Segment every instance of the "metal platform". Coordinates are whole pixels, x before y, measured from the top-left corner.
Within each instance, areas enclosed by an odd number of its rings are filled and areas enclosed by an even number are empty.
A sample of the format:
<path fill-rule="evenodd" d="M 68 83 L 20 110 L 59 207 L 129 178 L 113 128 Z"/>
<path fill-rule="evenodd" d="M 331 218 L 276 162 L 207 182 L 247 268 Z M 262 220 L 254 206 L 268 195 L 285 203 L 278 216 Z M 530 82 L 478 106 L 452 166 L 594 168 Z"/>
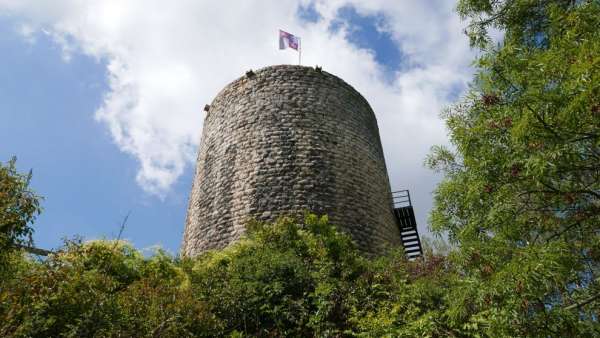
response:
<path fill-rule="evenodd" d="M 392 192 L 393 209 L 394 215 L 400 231 L 401 241 L 408 259 L 414 259 L 420 257 L 423 253 L 414 212 L 411 201 L 409 190 L 401 190 Z"/>

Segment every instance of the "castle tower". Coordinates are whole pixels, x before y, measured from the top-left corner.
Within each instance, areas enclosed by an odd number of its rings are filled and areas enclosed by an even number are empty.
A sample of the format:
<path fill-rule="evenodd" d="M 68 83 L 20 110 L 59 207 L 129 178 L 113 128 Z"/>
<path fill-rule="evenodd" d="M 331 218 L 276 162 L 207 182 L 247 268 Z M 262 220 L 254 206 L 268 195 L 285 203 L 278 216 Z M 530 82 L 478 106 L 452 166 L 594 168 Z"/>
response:
<path fill-rule="evenodd" d="M 363 251 L 376 253 L 385 245 L 400 245 L 400 233 L 393 214 L 390 187 L 375 115 L 368 103 L 358 92 L 340 78 L 320 70 L 305 66 L 279 65 L 264 68 L 247 74 L 226 86 L 207 108 L 194 181 L 190 198 L 182 249 L 182 254 L 192 256 L 210 249 L 221 248 L 240 238 L 245 233 L 245 224 L 251 219 L 271 221 L 282 215 L 301 215 L 307 210 L 329 216 L 330 222 L 349 234 Z"/>

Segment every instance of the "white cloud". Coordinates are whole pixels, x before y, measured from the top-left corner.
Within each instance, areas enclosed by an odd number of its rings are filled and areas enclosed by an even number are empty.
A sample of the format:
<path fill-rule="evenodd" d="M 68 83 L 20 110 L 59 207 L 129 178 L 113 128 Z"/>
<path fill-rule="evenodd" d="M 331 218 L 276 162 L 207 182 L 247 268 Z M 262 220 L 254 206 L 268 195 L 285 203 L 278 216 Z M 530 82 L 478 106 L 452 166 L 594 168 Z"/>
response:
<path fill-rule="evenodd" d="M 344 79 L 364 94 L 376 111 L 393 188 L 408 187 L 419 191 L 425 210 L 431 204 L 428 194 L 434 187 L 435 179 L 421 164 L 431 144 L 447 143 L 443 123 L 437 116 L 454 92 L 470 79 L 471 71 L 469 65 L 472 55 L 462 31 L 463 25 L 452 11 L 453 2 L 445 0 L 367 1 L 349 0 L 316 1 L 315 7 L 323 19 L 315 23 L 302 22 L 297 15 L 298 6 L 309 2 L 296 0 L 262 1 L 182 1 L 116 0 L 94 1 L 58 0 L 0 0 L 0 14 L 13 15 L 19 19 L 24 37 L 31 40 L 35 30 L 46 30 L 63 49 L 66 59 L 77 51 L 106 61 L 110 89 L 95 116 L 97 120 L 107 126 L 117 146 L 138 159 L 140 164 L 137 181 L 146 191 L 160 195 L 165 193 L 188 165 L 193 164 L 201 130 L 204 104 L 209 103 L 222 87 L 248 70 L 273 64 L 296 63 L 296 54 L 277 50 L 277 29 L 282 28 L 302 36 L 304 65 L 319 65 Z M 361 15 L 379 14 L 386 16 L 385 24 L 379 28 L 391 34 L 412 66 L 395 74 L 392 82 L 375 61 L 372 51 L 357 48 L 348 41 L 345 29 L 332 33 L 327 30 L 338 9 L 352 4 Z"/>

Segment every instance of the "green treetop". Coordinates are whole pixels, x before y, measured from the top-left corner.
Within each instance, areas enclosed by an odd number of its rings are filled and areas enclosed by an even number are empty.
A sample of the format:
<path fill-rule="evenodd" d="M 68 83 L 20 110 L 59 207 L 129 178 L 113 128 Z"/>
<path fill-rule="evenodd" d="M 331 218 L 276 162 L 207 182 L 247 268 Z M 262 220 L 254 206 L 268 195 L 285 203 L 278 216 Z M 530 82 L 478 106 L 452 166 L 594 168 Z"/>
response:
<path fill-rule="evenodd" d="M 597 330 L 600 284 L 598 273 L 600 250 L 600 81 L 600 5 L 599 1 L 460 0 L 458 12 L 470 21 L 467 31 L 473 45 L 482 51 L 476 63 L 477 75 L 468 96 L 444 113 L 454 149 L 435 147 L 427 163 L 446 174 L 435 194 L 435 206 L 431 216 L 433 230 L 446 231 L 459 248 L 453 257 L 464 273 L 462 291 L 449 314 L 452 320 L 468 322 L 492 336 L 581 336 Z M 488 33 L 492 30 L 500 31 L 501 41 L 496 46 Z"/>
<path fill-rule="evenodd" d="M 31 177 L 31 172 L 26 175 L 18 173 L 15 166 L 16 159 L 12 158 L 5 166 L 0 163 L 0 269 L 5 267 L 4 260 L 7 253 L 16 247 L 22 245 L 30 245 L 32 242 L 31 236 L 33 232 L 31 225 L 41 210 L 39 203 L 40 197 L 36 195 L 30 190 L 29 185 Z"/>

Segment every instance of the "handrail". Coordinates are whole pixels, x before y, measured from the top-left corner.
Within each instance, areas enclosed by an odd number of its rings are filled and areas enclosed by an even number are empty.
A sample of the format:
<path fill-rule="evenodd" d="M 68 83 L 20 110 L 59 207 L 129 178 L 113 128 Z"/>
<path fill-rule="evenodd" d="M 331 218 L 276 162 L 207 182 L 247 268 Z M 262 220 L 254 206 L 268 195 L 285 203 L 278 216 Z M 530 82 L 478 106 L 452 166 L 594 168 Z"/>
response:
<path fill-rule="evenodd" d="M 412 206 L 412 203 L 409 190 L 400 190 L 396 191 L 392 191 L 391 196 L 392 194 L 392 200 L 394 207 L 407 206 Z"/>

